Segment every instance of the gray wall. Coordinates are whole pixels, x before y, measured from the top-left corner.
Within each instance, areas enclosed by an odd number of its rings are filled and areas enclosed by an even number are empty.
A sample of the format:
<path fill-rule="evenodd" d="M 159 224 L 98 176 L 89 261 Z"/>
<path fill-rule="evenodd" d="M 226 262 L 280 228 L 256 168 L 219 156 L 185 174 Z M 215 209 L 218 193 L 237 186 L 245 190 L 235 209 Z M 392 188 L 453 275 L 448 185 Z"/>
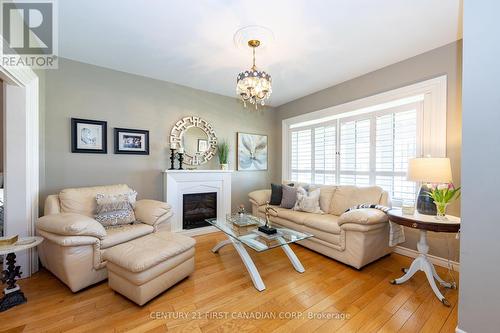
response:
<path fill-rule="evenodd" d="M 447 155 L 451 160 L 453 171 L 453 179 L 455 184 L 460 185 L 460 175 L 461 165 L 460 161 L 461 131 L 461 67 L 462 43 L 460 41 L 436 49 L 356 78 L 285 104 L 277 108 L 278 125 L 281 129 L 281 120 L 314 111 L 337 105 L 439 76 L 444 74 L 448 75 L 447 106 Z M 458 260 L 459 248 L 459 243 L 455 240 L 453 235 L 431 233 L 429 240 L 431 246 L 430 253 L 444 258 L 448 258 L 448 242 L 450 246 L 452 260 Z M 406 231 L 407 241 L 403 246 L 415 249 L 419 234 L 413 230 Z M 460 202 L 450 205 L 449 212 L 454 215 L 460 215 Z M 279 166 L 278 172 L 281 172 L 281 157 L 277 155 Z M 281 153 L 281 142 L 279 142 L 277 151 Z M 281 141 L 281 137 L 276 138 Z"/>
<path fill-rule="evenodd" d="M 3 170 L 4 145 L 3 143 L 4 139 L 4 125 L 3 118 L 4 120 L 3 113 L 3 82 L 4 81 L 0 80 L 0 132 L 1 130 L 0 137 L 0 172 L 4 171 Z M 1 184 L 2 186 L 3 188 L 3 184 Z"/>
<path fill-rule="evenodd" d="M 45 90 L 45 114 L 42 135 L 45 164 L 41 168 L 41 203 L 48 194 L 56 193 L 63 188 L 106 184 L 125 183 L 137 190 L 141 198 L 162 199 L 162 170 L 169 168 L 169 154 L 167 150 L 170 131 L 175 122 L 186 116 L 197 115 L 212 123 L 219 138 L 229 140 L 232 149 L 230 163 L 231 168 L 235 168 L 236 136 L 237 131 L 269 135 L 269 171 L 234 172 L 232 186 L 233 191 L 232 202 L 233 208 L 243 202 L 249 207 L 247 193 L 255 189 L 267 188 L 274 177 L 273 171 L 278 169 L 274 152 L 277 135 L 273 110 L 256 111 L 244 108 L 236 99 L 201 91 L 170 83 L 151 79 L 60 58 L 58 70 L 46 71 L 43 86 Z M 70 140 L 70 117 L 108 121 L 108 154 L 81 154 L 71 153 Z M 113 127 L 145 129 L 150 130 L 150 156 L 114 154 Z M 215 157 L 205 168 L 218 168 L 218 161 Z"/>
<path fill-rule="evenodd" d="M 464 58 L 463 67 L 464 71 L 463 94 L 463 134 L 462 183 L 464 187 L 462 210 L 461 272 L 460 279 L 459 328 L 467 332 L 498 332 L 500 325 L 500 294 L 498 286 L 500 279 L 499 257 L 500 253 L 499 231 L 500 227 L 498 212 L 500 181 L 498 174 L 500 167 L 500 156 L 497 151 L 500 146 L 500 134 L 498 127 L 500 120 L 500 70 L 499 63 L 500 47 L 497 41 L 500 24 L 498 17 L 500 3 L 492 1 L 464 1 Z"/>

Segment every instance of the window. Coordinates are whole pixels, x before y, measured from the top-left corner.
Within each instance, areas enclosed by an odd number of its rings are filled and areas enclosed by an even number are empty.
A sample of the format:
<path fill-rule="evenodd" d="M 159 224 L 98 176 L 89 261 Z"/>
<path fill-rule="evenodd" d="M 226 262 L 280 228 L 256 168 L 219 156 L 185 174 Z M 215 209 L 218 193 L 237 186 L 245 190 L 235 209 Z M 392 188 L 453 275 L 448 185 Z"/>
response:
<path fill-rule="evenodd" d="M 336 144 L 336 125 L 324 125 L 312 128 L 298 129 L 291 132 L 291 179 L 301 182 L 320 184 L 335 184 Z"/>
<path fill-rule="evenodd" d="M 417 187 L 415 183 L 406 180 L 406 175 L 408 159 L 420 155 L 420 145 L 422 129 L 422 121 L 423 100 L 402 105 L 392 106 L 363 114 L 331 120 L 326 123 L 317 123 L 305 126 L 296 125 L 289 129 L 291 145 L 290 163 L 291 167 L 291 181 L 319 184 L 335 184 L 365 186 L 374 185 L 380 186 L 389 192 L 395 206 L 400 205 L 404 199 L 415 199 Z"/>

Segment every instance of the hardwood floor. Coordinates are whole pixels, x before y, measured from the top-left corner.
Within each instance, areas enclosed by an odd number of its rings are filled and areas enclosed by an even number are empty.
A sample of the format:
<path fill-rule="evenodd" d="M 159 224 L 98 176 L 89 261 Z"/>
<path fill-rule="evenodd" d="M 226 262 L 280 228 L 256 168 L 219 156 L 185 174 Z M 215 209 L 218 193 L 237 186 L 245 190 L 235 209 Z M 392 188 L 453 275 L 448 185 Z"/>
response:
<path fill-rule="evenodd" d="M 213 254 L 209 249 L 225 237 L 219 233 L 196 237 L 196 270 L 192 275 L 141 308 L 109 289 L 104 282 L 75 294 L 48 272 L 44 270 L 20 282 L 29 302 L 0 314 L 0 332 L 250 332 L 454 332 L 457 320 L 457 290 L 445 290 L 446 296 L 452 304 L 451 308 L 444 307 L 433 294 L 422 272 L 417 273 L 414 278 L 402 285 L 396 286 L 389 284 L 390 280 L 401 275 L 400 269 L 409 265 L 412 259 L 394 254 L 384 258 L 358 271 L 300 246 L 292 246 L 307 271 L 302 274 L 296 272 L 280 248 L 259 254 L 249 251 L 261 274 L 267 289 L 261 293 L 256 290 L 234 248 L 228 246 L 222 249 L 219 255 Z M 444 269 L 437 268 L 442 277 L 448 278 Z"/>

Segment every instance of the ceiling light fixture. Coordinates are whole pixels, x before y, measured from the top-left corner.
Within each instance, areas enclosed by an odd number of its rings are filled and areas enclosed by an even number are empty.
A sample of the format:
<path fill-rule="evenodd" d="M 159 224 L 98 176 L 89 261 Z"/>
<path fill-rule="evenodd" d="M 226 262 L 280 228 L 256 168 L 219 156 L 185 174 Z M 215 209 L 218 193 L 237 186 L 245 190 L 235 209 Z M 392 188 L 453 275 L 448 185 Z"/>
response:
<path fill-rule="evenodd" d="M 237 83 L 236 90 L 246 108 L 247 102 L 253 104 L 257 110 L 259 104 L 264 107 L 265 101 L 269 98 L 272 92 L 271 81 L 271 76 L 264 71 L 258 71 L 255 62 L 255 56 L 256 48 L 260 46 L 260 41 L 256 39 L 252 39 L 248 41 L 248 46 L 252 48 L 253 56 L 253 64 L 250 70 L 243 71 L 237 75 Z"/>

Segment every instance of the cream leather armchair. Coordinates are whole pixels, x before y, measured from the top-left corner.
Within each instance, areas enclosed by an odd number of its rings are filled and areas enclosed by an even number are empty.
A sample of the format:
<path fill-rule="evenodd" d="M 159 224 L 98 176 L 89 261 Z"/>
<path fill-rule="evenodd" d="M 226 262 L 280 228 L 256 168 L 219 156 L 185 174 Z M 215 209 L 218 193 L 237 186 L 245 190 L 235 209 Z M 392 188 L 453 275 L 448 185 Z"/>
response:
<path fill-rule="evenodd" d="M 105 251 L 115 246 L 160 230 L 170 231 L 169 219 L 172 215 L 171 208 L 167 203 L 153 200 L 138 200 L 135 205 L 134 210 L 137 222 L 133 224 L 106 228 L 94 219 L 96 204 L 95 198 L 98 193 L 107 194 L 122 194 L 132 190 L 126 185 L 105 186 L 78 188 L 62 190 L 59 194 L 48 196 L 45 203 L 44 216 L 38 219 L 36 226 L 37 233 L 46 239 L 38 248 L 40 259 L 43 266 L 54 274 L 74 292 L 101 281 L 107 279 L 106 261 L 102 259 Z"/>

